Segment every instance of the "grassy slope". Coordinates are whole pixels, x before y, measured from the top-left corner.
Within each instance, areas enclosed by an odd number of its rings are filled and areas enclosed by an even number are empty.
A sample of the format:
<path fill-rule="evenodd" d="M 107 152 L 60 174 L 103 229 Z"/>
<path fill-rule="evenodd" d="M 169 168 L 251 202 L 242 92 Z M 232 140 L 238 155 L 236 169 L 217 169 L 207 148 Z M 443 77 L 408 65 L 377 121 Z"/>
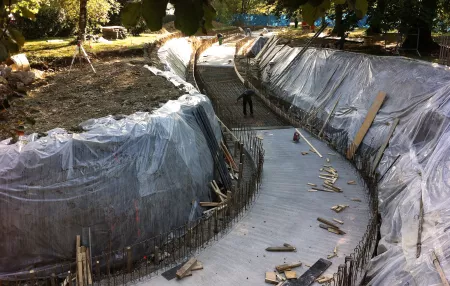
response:
<path fill-rule="evenodd" d="M 54 59 L 72 57 L 75 51 L 75 45 L 73 42 L 73 37 L 67 38 L 56 38 L 59 40 L 63 40 L 63 42 L 46 42 L 51 39 L 44 39 L 28 41 L 25 44 L 22 50 L 31 62 L 40 61 L 52 60 Z M 159 34 L 142 34 L 141 36 L 135 37 L 131 36 L 125 39 L 112 41 L 109 43 L 97 43 L 86 41 L 84 45 L 86 52 L 95 54 L 100 52 L 117 51 L 124 51 L 128 50 L 141 49 L 145 43 L 152 42 L 160 36 Z"/>

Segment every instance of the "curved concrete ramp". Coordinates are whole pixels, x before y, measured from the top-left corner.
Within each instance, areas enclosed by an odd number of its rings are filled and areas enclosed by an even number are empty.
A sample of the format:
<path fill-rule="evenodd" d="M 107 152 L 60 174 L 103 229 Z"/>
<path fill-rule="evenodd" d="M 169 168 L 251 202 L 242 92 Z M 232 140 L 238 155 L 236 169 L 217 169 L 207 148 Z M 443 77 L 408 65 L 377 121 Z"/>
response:
<path fill-rule="evenodd" d="M 253 206 L 242 220 L 235 225 L 229 233 L 197 256 L 204 266 L 203 270 L 194 272 L 193 276 L 178 280 L 168 281 L 160 275 L 139 285 L 212 285 L 216 286 L 237 285 L 264 285 L 265 271 L 272 271 L 276 265 L 298 261 L 303 262 L 303 266 L 295 269 L 299 276 L 309 268 L 305 265 L 312 265 L 320 258 L 324 258 L 333 253 L 334 248 L 338 246 L 338 257 L 328 259 L 333 263 L 324 275 L 332 275 L 344 261 L 345 256 L 353 252 L 365 232 L 369 217 L 369 210 L 364 188 L 359 181 L 354 169 L 343 157 L 327 153 L 334 153 L 324 143 L 312 138 L 307 138 L 325 157 L 321 158 L 309 151 L 309 146 L 304 142 L 296 144 L 291 141 L 295 129 L 283 129 L 279 130 L 258 131 L 264 139 L 265 159 L 262 184 L 260 194 Z M 342 188 L 343 193 L 309 192 L 307 183 L 314 183 L 320 186 L 322 180 L 318 178 L 319 170 L 325 164 L 330 164 L 338 171 L 339 175 L 336 185 Z M 348 234 L 340 236 L 319 228 L 318 216 L 330 220 L 335 218 L 344 222 L 341 228 Z M 264 250 L 270 246 L 282 246 L 285 242 L 297 247 L 297 252 L 268 252 Z M 350 205 L 346 210 L 336 214 L 330 207 L 339 204 Z M 356 180 L 358 185 L 347 185 L 350 180 Z M 352 201 L 351 198 L 359 198 L 361 202 Z M 310 152 L 303 156 L 300 152 Z M 325 162 L 328 156 L 330 163 Z"/>
<path fill-rule="evenodd" d="M 200 253 L 196 258 L 203 263 L 204 268 L 181 280 L 174 279 L 169 281 L 159 275 L 138 285 L 200 285 L 217 286 L 240 285 L 269 285 L 264 282 L 266 271 L 273 271 L 276 265 L 301 261 L 304 265 L 294 269 L 299 277 L 320 258 L 327 259 L 337 246 L 337 257 L 328 259 L 333 263 L 324 274 L 330 276 L 337 272 L 339 265 L 344 263 L 346 256 L 352 254 L 364 235 L 369 221 L 369 206 L 366 190 L 355 169 L 347 160 L 334 152 L 324 143 L 310 136 L 306 131 L 301 131 L 323 156 L 322 158 L 310 151 L 310 147 L 302 140 L 297 144 L 292 141 L 295 128 L 283 129 L 260 130 L 258 136 L 263 138 L 265 158 L 261 190 L 256 200 L 244 218 L 240 221 L 223 237 Z M 235 106 L 235 94 L 245 89 L 228 64 L 235 49 L 231 43 L 220 47 L 216 45 L 206 51 L 211 67 L 204 63 L 199 64 L 199 71 L 209 97 L 223 106 Z M 343 193 L 329 192 L 310 192 L 309 182 L 322 188 L 323 180 L 318 177 L 324 165 L 330 165 L 337 170 L 339 177 L 335 184 L 342 189 Z M 260 129 L 263 122 L 267 123 L 268 118 L 274 118 L 269 122 L 281 120 L 261 103 L 254 108 L 261 108 L 250 121 L 245 118 L 243 123 Z M 319 227 L 318 216 L 332 222 L 334 218 L 343 222 L 340 226 L 347 234 L 337 235 Z M 282 246 L 285 242 L 297 247 L 297 252 L 267 252 L 266 248 L 272 246 Z M 240 116 L 237 107 L 224 109 L 220 115 L 230 119 L 234 116 Z M 347 209 L 337 213 L 330 208 L 336 205 L 349 205 Z M 222 80 L 214 80 L 216 71 Z M 356 185 L 348 185 L 347 181 L 356 181 Z"/>

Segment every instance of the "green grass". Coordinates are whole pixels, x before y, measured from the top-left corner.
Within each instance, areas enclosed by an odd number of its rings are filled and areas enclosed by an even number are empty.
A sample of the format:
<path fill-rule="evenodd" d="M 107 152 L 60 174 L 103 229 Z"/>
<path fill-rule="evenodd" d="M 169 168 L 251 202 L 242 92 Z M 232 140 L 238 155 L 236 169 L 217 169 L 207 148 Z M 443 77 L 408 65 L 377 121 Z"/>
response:
<path fill-rule="evenodd" d="M 51 38 L 27 41 L 22 50 L 31 61 L 36 60 L 55 59 L 69 57 L 73 56 L 75 50 L 74 37 L 70 37 L 68 38 Z M 112 51 L 121 51 L 137 49 L 141 49 L 145 43 L 152 42 L 160 36 L 159 34 L 143 34 L 137 37 L 131 36 L 125 39 L 112 41 L 109 43 L 97 43 L 86 41 L 83 45 L 87 53 L 96 53 Z M 49 40 L 56 40 L 54 39 L 63 40 L 63 42 L 46 42 Z"/>

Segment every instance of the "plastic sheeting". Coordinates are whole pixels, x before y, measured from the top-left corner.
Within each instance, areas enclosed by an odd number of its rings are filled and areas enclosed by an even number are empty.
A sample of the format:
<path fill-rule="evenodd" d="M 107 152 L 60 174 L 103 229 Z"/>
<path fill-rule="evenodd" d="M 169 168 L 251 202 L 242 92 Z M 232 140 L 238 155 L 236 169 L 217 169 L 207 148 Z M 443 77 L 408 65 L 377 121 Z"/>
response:
<path fill-rule="evenodd" d="M 93 257 L 108 249 L 111 242 L 111 250 L 122 248 L 178 227 L 186 222 L 188 218 L 194 219 L 196 212 L 192 212 L 192 201 L 209 200 L 208 182 L 213 179 L 214 168 L 213 159 L 208 149 L 207 141 L 193 115 L 194 111 L 201 106 L 205 110 L 217 141 L 222 137 L 210 100 L 191 89 L 191 94 L 169 102 L 153 113 L 139 112 L 119 119 L 112 116 L 89 120 L 81 124 L 85 132 L 78 134 L 68 134 L 65 130 L 55 129 L 48 132 L 48 136 L 39 138 L 35 134 L 22 138 L 17 144 L 7 145 L 8 139 L 0 144 L 0 243 L 0 280 L 5 275 L 64 261 L 72 261 L 75 256 L 75 236 L 90 231 Z"/>
<path fill-rule="evenodd" d="M 441 285 L 430 255 L 431 249 L 436 251 L 447 277 L 450 277 L 450 231 L 450 126 L 449 122 L 450 108 L 450 74 L 447 68 L 434 64 L 398 57 L 381 57 L 321 49 L 309 49 L 292 68 L 285 69 L 301 49 L 285 46 L 277 46 L 272 38 L 257 57 L 262 71 L 263 83 L 274 95 L 300 109 L 317 112 L 316 116 L 324 121 L 340 95 L 342 96 L 329 123 L 334 129 L 347 131 L 350 139 L 354 138 L 378 92 L 383 91 L 387 93 L 387 98 L 362 143 L 377 150 L 386 138 L 395 117 L 400 121 L 378 168 L 380 174 L 385 173 L 398 156 L 398 161 L 388 172 L 379 185 L 379 207 L 382 218 L 381 237 L 376 257 L 372 259 L 368 275 L 371 285 Z M 418 232 L 420 200 L 422 195 L 424 206 L 424 227 L 422 237 L 422 255 L 416 259 L 416 247 Z"/>
<path fill-rule="evenodd" d="M 268 37 L 260 36 L 253 42 L 246 55 L 248 57 L 253 57 L 257 55 L 261 50 L 267 42 L 269 38 Z"/>
<path fill-rule="evenodd" d="M 172 72 L 184 80 L 186 80 L 186 73 L 187 67 L 189 63 L 191 55 L 193 51 L 192 45 L 187 38 L 176 38 L 168 41 L 158 50 L 158 56 L 163 64 L 164 63 L 166 71 L 170 71 Z"/>

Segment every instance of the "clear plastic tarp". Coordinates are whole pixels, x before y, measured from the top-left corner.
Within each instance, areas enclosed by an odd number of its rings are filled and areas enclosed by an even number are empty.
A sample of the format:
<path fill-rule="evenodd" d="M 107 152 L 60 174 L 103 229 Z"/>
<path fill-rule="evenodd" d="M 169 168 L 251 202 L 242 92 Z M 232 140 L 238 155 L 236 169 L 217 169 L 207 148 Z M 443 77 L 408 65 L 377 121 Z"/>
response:
<path fill-rule="evenodd" d="M 349 140 L 353 139 L 361 126 L 374 99 L 381 90 L 387 93 L 386 99 L 362 143 L 376 151 L 386 139 L 392 124 L 397 117 L 400 121 L 378 168 L 379 173 L 383 174 L 396 162 L 379 184 L 379 209 L 382 217 L 381 236 L 376 257 L 372 259 L 368 275 L 370 285 L 441 285 L 430 255 L 432 249 L 436 252 L 447 277 L 450 277 L 449 259 L 450 255 L 450 174 L 450 126 L 449 122 L 450 108 L 450 73 L 448 68 L 431 63 L 399 57 L 382 57 L 323 49 L 308 49 L 293 67 L 288 66 L 301 49 L 277 44 L 273 37 L 256 57 L 262 72 L 263 84 L 276 96 L 297 108 L 310 112 L 314 111 L 315 116 L 324 121 L 339 98 L 334 116 L 328 123 L 335 131 L 347 131 Z M 424 224 L 422 238 L 422 251 L 420 257 L 416 259 L 420 203 L 422 195 L 424 208 Z"/>
<path fill-rule="evenodd" d="M 210 201 L 209 182 L 213 179 L 214 171 L 213 159 L 208 149 L 208 139 L 221 140 L 221 132 L 209 99 L 195 91 L 191 86 L 169 72 L 164 72 L 167 78 L 179 83 L 179 87 L 190 93 L 168 103 L 151 113 L 138 112 L 131 115 L 118 117 L 112 116 L 89 120 L 81 124 L 84 132 L 77 134 L 71 134 L 62 129 L 49 130 L 48 136 L 38 138 L 37 133 L 21 138 L 16 144 L 8 144 L 10 139 L 0 142 L 0 280 L 6 279 L 6 275 L 65 261 L 73 261 L 75 254 L 75 237 L 89 232 L 93 257 L 105 251 L 120 249 L 183 225 L 189 218 L 194 219 L 199 216 L 193 209 L 192 201 Z M 200 107 L 205 110 L 215 138 L 206 138 L 193 114 Z"/>
<path fill-rule="evenodd" d="M 166 42 L 158 51 L 158 56 L 163 64 L 165 65 L 165 70 L 172 72 L 181 78 L 186 80 L 186 72 L 193 50 L 192 45 L 188 38 L 175 38 Z"/>

